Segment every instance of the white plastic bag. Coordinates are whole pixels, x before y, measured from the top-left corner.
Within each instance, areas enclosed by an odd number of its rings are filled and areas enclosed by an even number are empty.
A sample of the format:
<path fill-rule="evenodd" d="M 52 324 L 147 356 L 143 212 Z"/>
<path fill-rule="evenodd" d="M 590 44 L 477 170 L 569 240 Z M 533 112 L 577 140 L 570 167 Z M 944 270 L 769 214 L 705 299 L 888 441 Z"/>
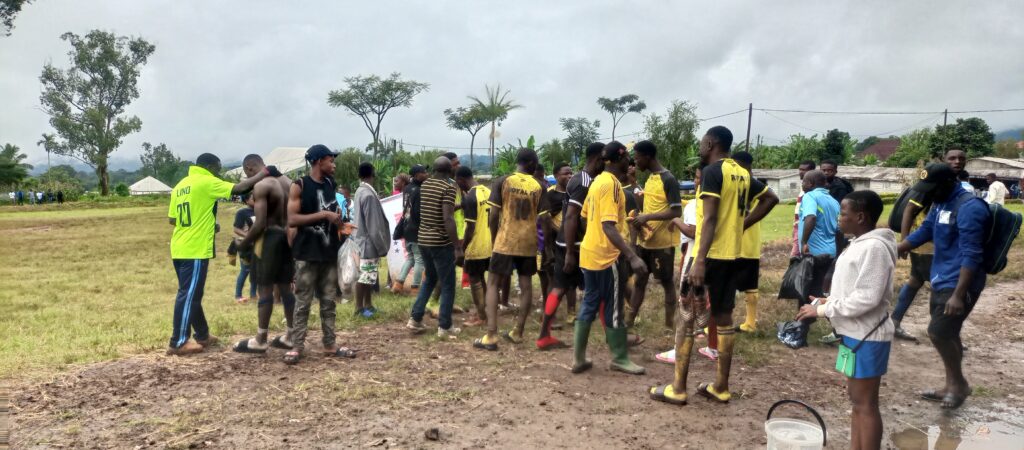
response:
<path fill-rule="evenodd" d="M 350 293 L 352 284 L 356 282 L 359 272 L 359 257 L 358 248 L 355 239 L 349 238 L 341 247 L 338 254 L 338 279 L 339 287 L 343 293 Z"/>

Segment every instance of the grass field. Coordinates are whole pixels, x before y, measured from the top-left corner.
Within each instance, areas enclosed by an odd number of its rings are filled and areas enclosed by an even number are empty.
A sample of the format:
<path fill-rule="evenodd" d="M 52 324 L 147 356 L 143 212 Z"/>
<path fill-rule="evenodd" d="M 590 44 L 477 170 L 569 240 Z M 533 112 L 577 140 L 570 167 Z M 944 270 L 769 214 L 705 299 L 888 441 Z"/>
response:
<path fill-rule="evenodd" d="M 165 219 L 166 207 L 155 206 L 97 209 L 76 209 L 39 211 L 10 208 L 0 209 L 0 230 L 8 244 L 0 256 L 0 328 L 6 331 L 0 350 L 0 379 L 65 369 L 68 365 L 113 359 L 121 356 L 165 348 L 170 332 L 172 306 L 177 284 L 168 251 L 171 228 Z M 231 235 L 225 230 L 216 236 L 220 257 L 211 262 L 204 301 L 213 334 L 224 336 L 252 333 L 255 327 L 255 305 L 237 306 L 232 299 L 237 267 L 229 266 L 224 253 Z M 792 205 L 780 205 L 763 223 L 764 241 L 788 239 L 792 229 Z M 406 317 L 412 298 L 383 293 L 373 298 L 381 313 L 376 321 L 400 320 Z M 642 333 L 658 334 L 661 326 L 660 289 L 654 286 L 638 326 Z M 786 261 L 773 261 L 770 267 L 763 266 L 762 293 L 769 298 L 776 291 Z M 769 301 L 762 321 L 766 323 L 791 315 L 792 304 Z M 353 316 L 351 304 L 338 306 L 338 329 L 350 329 L 367 322 Z M 220 208 L 219 222 L 230 225 L 236 206 Z M 999 278 L 1024 276 L 1021 264 L 1011 264 Z M 468 291 L 458 289 L 457 303 L 468 306 Z M 1023 247 L 1019 238 L 1011 260 L 1020 262 Z M 753 337 L 770 346 L 772 334 L 766 331 Z M 756 359 L 757 346 L 746 346 L 747 358 Z M 282 330 L 279 309 L 272 328 Z M 1010 207 L 1021 212 L 1021 204 Z"/>

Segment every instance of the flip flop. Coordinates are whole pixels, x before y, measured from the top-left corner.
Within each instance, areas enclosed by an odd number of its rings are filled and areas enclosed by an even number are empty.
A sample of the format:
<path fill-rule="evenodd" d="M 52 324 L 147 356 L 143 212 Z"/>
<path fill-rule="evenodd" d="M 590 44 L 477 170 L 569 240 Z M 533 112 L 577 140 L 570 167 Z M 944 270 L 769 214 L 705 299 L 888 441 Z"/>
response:
<path fill-rule="evenodd" d="M 355 358 L 358 350 L 345 347 L 340 347 L 332 351 L 324 352 L 324 356 L 329 357 L 346 358 L 351 359 Z"/>
<path fill-rule="evenodd" d="M 927 401 L 936 402 L 943 402 L 946 394 L 941 394 L 939 390 L 931 389 L 920 392 L 919 396 L 923 399 Z"/>
<path fill-rule="evenodd" d="M 285 353 L 283 360 L 284 363 L 290 365 L 295 365 L 300 361 L 302 357 L 300 352 L 293 350 Z"/>
<path fill-rule="evenodd" d="M 709 399 L 722 404 L 728 403 L 731 398 L 731 393 L 727 392 L 722 393 L 718 393 L 712 392 L 713 388 L 711 383 L 706 382 L 702 383 L 698 386 L 697 393 Z"/>
<path fill-rule="evenodd" d="M 672 385 L 666 385 L 664 386 L 659 386 L 651 387 L 649 391 L 651 399 L 657 401 L 680 406 L 687 404 L 688 397 L 686 393 L 678 394 L 674 393 L 674 391 L 666 394 L 666 391 L 673 391 Z"/>
<path fill-rule="evenodd" d="M 517 344 L 521 344 L 523 341 L 523 339 L 514 337 L 511 330 L 510 330 L 501 334 L 502 337 L 506 340 L 512 343 Z"/>
<path fill-rule="evenodd" d="M 252 338 L 248 338 L 250 339 L 245 339 L 238 342 L 233 346 L 232 350 L 239 353 L 260 354 L 265 354 L 267 349 L 265 348 L 261 349 L 257 348 L 249 347 L 249 343 Z"/>
<path fill-rule="evenodd" d="M 675 348 L 667 351 L 656 354 L 655 358 L 657 361 L 669 364 L 675 364 L 675 355 L 676 357 Z"/>
<path fill-rule="evenodd" d="M 274 338 L 270 343 L 270 347 L 287 350 L 292 350 L 293 346 L 288 344 L 283 340 L 283 336 L 279 335 Z"/>
<path fill-rule="evenodd" d="M 942 402 L 941 407 L 944 409 L 956 409 L 960 407 L 965 401 L 970 394 L 970 393 L 963 395 L 959 395 L 951 393 L 947 393 Z"/>

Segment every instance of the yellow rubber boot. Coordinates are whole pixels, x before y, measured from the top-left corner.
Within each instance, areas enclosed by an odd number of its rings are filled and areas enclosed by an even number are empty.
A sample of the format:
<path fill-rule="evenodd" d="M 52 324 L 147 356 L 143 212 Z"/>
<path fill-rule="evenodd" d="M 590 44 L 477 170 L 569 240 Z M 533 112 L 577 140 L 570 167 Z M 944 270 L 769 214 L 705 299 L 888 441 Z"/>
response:
<path fill-rule="evenodd" d="M 739 331 L 744 332 L 756 332 L 757 308 L 759 297 L 758 292 L 746 292 L 745 297 L 746 315 L 745 320 L 739 327 Z"/>

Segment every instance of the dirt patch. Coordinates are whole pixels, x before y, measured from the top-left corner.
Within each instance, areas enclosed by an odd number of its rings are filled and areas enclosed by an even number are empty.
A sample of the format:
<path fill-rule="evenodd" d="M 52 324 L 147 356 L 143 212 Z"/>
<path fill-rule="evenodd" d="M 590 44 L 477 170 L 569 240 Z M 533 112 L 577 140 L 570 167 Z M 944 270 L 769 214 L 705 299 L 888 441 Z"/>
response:
<path fill-rule="evenodd" d="M 654 336 L 633 352 L 634 359 L 649 368 L 646 376 L 629 376 L 607 370 L 608 353 L 600 333 L 593 334 L 589 350 L 596 367 L 584 375 L 569 374 L 570 349 L 545 354 L 526 346 L 503 345 L 497 354 L 472 349 L 467 335 L 454 342 L 411 336 L 397 322 L 341 334 L 339 341 L 363 349 L 358 360 L 334 360 L 312 354 L 297 367 L 283 365 L 279 350 L 262 357 L 234 354 L 225 347 L 195 357 L 174 358 L 151 354 L 82 367 L 44 382 L 15 383 L 11 419 L 13 448 L 139 448 L 254 447 L 340 448 L 361 447 L 400 448 L 668 448 L 755 448 L 765 446 L 763 419 L 770 405 L 781 398 L 796 398 L 816 406 L 829 423 L 830 448 L 848 447 L 848 410 L 844 379 L 833 371 L 835 349 L 817 346 L 794 352 L 779 345 L 766 346 L 764 360 L 755 365 L 734 362 L 734 402 L 717 406 L 695 397 L 687 407 L 674 407 L 649 401 L 645 388 L 671 380 L 672 367 L 653 361 L 652 354 L 668 346 L 668 336 Z M 946 413 L 933 404 L 918 400 L 914 392 L 942 384 L 941 364 L 930 345 L 897 343 L 881 390 L 887 445 L 925 449 L 933 427 L 961 442 L 996 443 L 1004 436 L 1024 437 L 1024 424 L 1019 423 L 1024 406 L 1024 346 L 1020 345 L 1024 308 L 1024 280 L 989 287 L 963 332 L 969 349 L 965 370 L 976 392 L 961 411 Z M 927 322 L 927 302 L 923 292 L 903 324 L 922 336 Z M 714 378 L 714 364 L 695 355 L 690 386 Z M 785 410 L 782 414 L 801 417 L 798 410 Z"/>

